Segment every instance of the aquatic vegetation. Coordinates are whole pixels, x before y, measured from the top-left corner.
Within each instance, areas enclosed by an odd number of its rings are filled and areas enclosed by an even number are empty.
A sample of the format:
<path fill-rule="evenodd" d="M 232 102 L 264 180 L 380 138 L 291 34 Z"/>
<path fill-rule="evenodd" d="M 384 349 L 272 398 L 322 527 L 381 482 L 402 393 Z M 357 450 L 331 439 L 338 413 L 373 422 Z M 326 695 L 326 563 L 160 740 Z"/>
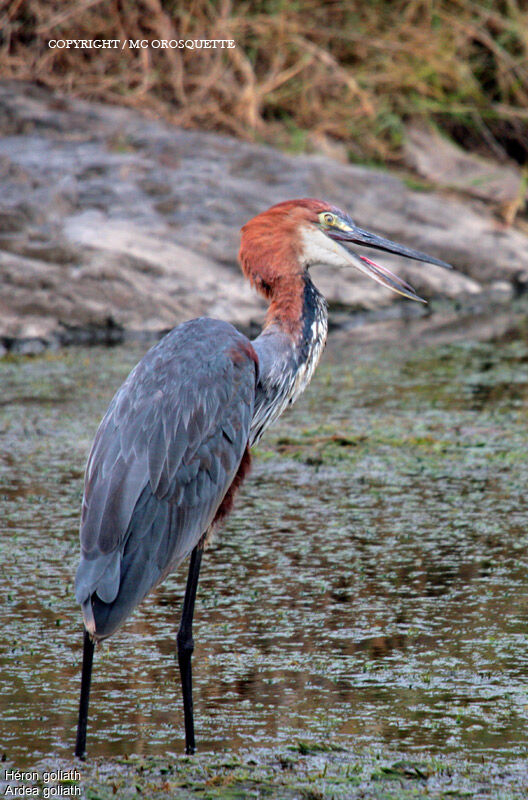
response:
<path fill-rule="evenodd" d="M 199 708 L 201 759 L 187 767 L 211 782 L 208 797 L 249 797 L 259 780 L 276 782 L 278 773 L 327 797 L 348 797 L 351 785 L 393 785 L 409 782 L 434 788 L 446 764 L 457 765 L 460 789 L 464 770 L 478 772 L 483 760 L 513 774 L 528 744 L 528 553 L 526 491 L 528 483 L 528 343 L 519 341 L 443 345 L 411 350 L 389 344 L 350 349 L 332 342 L 309 392 L 260 443 L 251 479 L 244 486 L 238 508 L 205 557 L 196 615 L 196 703 Z M 83 467 L 93 433 L 113 391 L 142 352 L 137 346 L 107 349 L 73 349 L 36 358 L 0 360 L 0 504 L 2 520 L 0 602 L 3 631 L 0 659 L 1 753 L 19 768 L 49 758 L 70 759 L 80 677 L 81 617 L 72 597 Z M 161 787 L 161 770 L 182 739 L 174 638 L 186 574 L 182 569 L 139 609 L 114 648 L 112 640 L 97 651 L 90 754 L 117 762 L 126 756 L 122 782 L 126 786 L 140 759 Z M 186 762 L 172 758 L 168 783 L 177 786 Z M 102 797 L 104 780 L 88 772 Z M 258 755 L 259 768 L 249 763 L 249 752 Z M 166 683 L 174 683 L 174 704 Z M 227 757 L 235 767 L 219 767 Z M 299 776 L 308 762 L 310 775 Z"/>

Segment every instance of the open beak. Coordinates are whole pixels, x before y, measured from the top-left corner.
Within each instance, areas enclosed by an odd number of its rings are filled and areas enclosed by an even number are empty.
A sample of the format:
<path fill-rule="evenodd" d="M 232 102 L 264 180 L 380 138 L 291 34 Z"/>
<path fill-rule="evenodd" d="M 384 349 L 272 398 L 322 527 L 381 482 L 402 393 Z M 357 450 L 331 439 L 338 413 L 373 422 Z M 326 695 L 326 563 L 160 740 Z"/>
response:
<path fill-rule="evenodd" d="M 390 240 L 364 230 L 352 224 L 346 224 L 340 229 L 328 231 L 327 235 L 334 240 L 345 243 L 353 243 L 385 251 L 416 260 L 452 269 L 451 265 L 439 259 L 430 256 L 420 251 L 401 245 Z M 358 256 L 353 252 L 347 249 L 351 262 L 362 272 L 382 285 L 401 295 L 410 299 L 425 303 L 426 301 L 418 295 L 412 287 L 389 270 L 377 264 L 364 256 Z"/>

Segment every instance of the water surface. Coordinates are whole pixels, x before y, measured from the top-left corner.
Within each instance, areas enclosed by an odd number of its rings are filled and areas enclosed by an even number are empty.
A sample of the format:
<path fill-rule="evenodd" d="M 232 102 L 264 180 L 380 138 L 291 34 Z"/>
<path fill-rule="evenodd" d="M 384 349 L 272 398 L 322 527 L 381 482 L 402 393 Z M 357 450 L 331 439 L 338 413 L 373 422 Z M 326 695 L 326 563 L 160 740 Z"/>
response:
<path fill-rule="evenodd" d="M 469 342 L 407 349 L 397 342 L 357 347 L 342 337 L 331 342 L 309 391 L 259 445 L 252 473 L 239 496 L 236 510 L 204 558 L 195 619 L 195 712 L 200 750 L 213 752 L 311 739 L 355 748 L 389 746 L 417 755 L 458 753 L 470 760 L 514 760 L 525 755 L 528 741 L 528 506 L 528 344 L 522 339 L 488 343 Z M 93 435 L 111 397 L 146 347 L 121 346 L 110 349 L 79 349 L 0 361 L 0 616 L 0 754 L 21 768 L 49 755 L 69 757 L 74 744 L 83 631 L 72 594 L 78 554 L 78 521 L 84 465 Z M 146 601 L 121 631 L 96 651 L 89 729 L 90 755 L 161 754 L 182 751 L 182 727 L 175 644 L 186 571 L 185 565 Z"/>

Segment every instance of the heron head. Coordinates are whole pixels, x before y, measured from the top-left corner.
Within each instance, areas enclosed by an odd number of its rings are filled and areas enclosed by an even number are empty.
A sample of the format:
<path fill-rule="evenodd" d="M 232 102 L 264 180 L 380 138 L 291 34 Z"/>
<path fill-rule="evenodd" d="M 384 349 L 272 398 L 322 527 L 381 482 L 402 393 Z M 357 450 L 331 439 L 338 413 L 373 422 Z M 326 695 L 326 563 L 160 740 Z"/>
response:
<path fill-rule="evenodd" d="M 316 199 L 301 199 L 279 203 L 255 217 L 242 228 L 242 242 L 239 256 L 244 272 L 254 284 L 266 294 L 271 294 L 274 285 L 285 277 L 290 277 L 316 264 L 325 264 L 336 267 L 352 266 L 387 288 L 408 298 L 423 302 L 411 286 L 386 268 L 375 263 L 364 255 L 358 255 L 348 246 L 354 244 L 386 251 L 406 257 L 452 269 L 450 265 L 443 261 L 365 230 L 358 226 L 350 216 L 334 206 Z"/>

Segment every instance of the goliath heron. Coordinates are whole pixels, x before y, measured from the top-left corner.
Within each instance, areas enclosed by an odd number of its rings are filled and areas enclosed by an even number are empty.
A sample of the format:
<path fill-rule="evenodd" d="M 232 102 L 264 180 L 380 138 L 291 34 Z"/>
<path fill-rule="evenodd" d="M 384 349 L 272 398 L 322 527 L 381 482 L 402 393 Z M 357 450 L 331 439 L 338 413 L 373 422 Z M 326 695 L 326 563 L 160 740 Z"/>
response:
<path fill-rule="evenodd" d="M 76 599 L 81 605 L 85 625 L 82 676 L 76 755 L 84 758 L 94 643 L 111 635 L 154 587 L 191 554 L 177 646 L 183 697 L 186 753 L 195 751 L 191 671 L 193 613 L 203 548 L 213 527 L 231 510 L 233 499 L 250 466 L 250 448 L 308 385 L 321 354 L 327 336 L 327 305 L 309 277 L 309 266 L 322 263 L 336 268 L 352 266 L 404 297 L 421 300 L 409 284 L 365 257 L 348 250 L 342 243 L 357 243 L 448 268 L 447 263 L 359 228 L 348 214 L 320 200 L 304 199 L 278 203 L 243 226 L 239 257 L 243 273 L 269 304 L 264 329 L 252 342 L 230 324 L 207 318 L 194 319 L 173 329 L 143 357 L 116 394 L 98 430 L 87 462 L 81 524 L 81 559 L 76 578 Z"/>

